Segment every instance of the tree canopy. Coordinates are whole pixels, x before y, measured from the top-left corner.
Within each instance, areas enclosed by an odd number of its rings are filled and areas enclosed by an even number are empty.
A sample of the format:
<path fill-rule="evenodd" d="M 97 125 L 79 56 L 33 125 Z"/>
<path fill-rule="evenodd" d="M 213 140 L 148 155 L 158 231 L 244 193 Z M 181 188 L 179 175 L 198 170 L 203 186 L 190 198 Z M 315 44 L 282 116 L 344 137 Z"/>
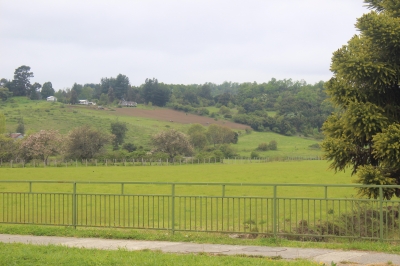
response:
<path fill-rule="evenodd" d="M 33 72 L 30 72 L 30 67 L 28 66 L 23 65 L 16 69 L 14 73 L 14 79 L 9 83 L 7 85 L 10 90 L 13 94 L 15 96 L 26 96 L 30 88 L 30 78 L 33 77 Z"/>
<path fill-rule="evenodd" d="M 125 137 L 127 130 L 128 132 L 127 124 L 124 122 L 123 122 L 116 121 L 111 123 L 111 132 L 115 137 L 113 141 L 113 145 L 114 149 L 118 149 L 119 147 L 120 144 L 121 146 L 124 142 Z"/>
<path fill-rule="evenodd" d="M 29 136 L 25 139 L 24 139 L 20 147 L 20 152 L 23 158 L 27 159 L 36 158 L 43 160 L 47 165 L 47 160 L 49 156 L 55 155 L 61 152 L 62 142 L 62 137 L 57 130 L 42 130 Z"/>
<path fill-rule="evenodd" d="M 69 132 L 66 138 L 65 149 L 67 157 L 77 159 L 88 159 L 93 158 L 97 155 L 103 151 L 104 147 L 108 144 L 113 140 L 113 136 L 112 136 L 101 131 L 90 127 L 90 126 L 85 125 L 80 127 L 75 128 Z"/>
<path fill-rule="evenodd" d="M 328 159 L 332 162 L 331 167 L 338 171 L 351 167 L 353 174 L 357 174 L 357 182 L 365 184 L 375 184 L 379 185 L 400 184 L 400 89 L 399 85 L 400 71 L 400 0 L 364 0 L 371 11 L 357 20 L 356 27 L 360 32 L 333 54 L 331 68 L 333 76 L 325 85 L 331 101 L 339 111 L 332 114 L 324 124 L 323 129 L 326 137 L 322 145 Z M 375 198 L 379 197 L 379 190 L 371 188 L 360 189 L 361 195 Z M 400 189 L 384 189 L 384 197 L 389 199 L 395 195 L 400 197 Z"/>
<path fill-rule="evenodd" d="M 155 148 L 154 151 L 159 152 L 167 153 L 171 159 L 178 155 L 182 155 L 189 156 L 193 154 L 193 148 L 188 138 L 185 134 L 174 129 L 169 130 L 161 132 L 152 136 L 152 142 Z"/>

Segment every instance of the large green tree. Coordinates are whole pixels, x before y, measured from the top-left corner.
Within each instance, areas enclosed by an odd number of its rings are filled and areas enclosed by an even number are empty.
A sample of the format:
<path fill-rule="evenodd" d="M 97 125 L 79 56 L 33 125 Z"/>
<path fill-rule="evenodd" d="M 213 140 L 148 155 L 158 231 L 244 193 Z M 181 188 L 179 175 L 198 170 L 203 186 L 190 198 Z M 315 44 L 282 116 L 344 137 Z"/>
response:
<path fill-rule="evenodd" d="M 124 142 L 124 141 L 126 134 L 127 130 L 128 132 L 127 124 L 124 122 L 123 122 L 116 121 L 111 123 L 111 132 L 115 137 L 113 141 L 113 147 L 116 151 L 119 147 L 120 144 L 121 146 Z"/>
<path fill-rule="evenodd" d="M 351 167 L 353 174 L 357 175 L 357 182 L 365 184 L 377 184 L 381 185 L 400 184 L 400 89 L 399 85 L 400 73 L 400 0 L 364 0 L 371 11 L 357 20 L 356 27 L 360 33 L 349 40 L 347 44 L 343 46 L 333 54 L 331 69 L 333 76 L 325 85 L 331 101 L 338 110 L 329 117 L 322 128 L 326 137 L 322 145 L 325 151 L 327 159 L 331 161 L 331 168 L 341 171 Z M 361 195 L 375 198 L 379 197 L 379 190 L 375 188 L 366 188 L 359 191 Z M 395 195 L 400 197 L 400 189 L 386 188 L 384 192 L 384 197 L 389 199 Z"/>
<path fill-rule="evenodd" d="M 190 142 L 188 138 L 185 134 L 174 129 L 169 129 L 171 130 L 161 132 L 152 136 L 152 142 L 154 146 L 154 152 L 160 152 L 167 153 L 172 160 L 175 156 L 181 155 L 186 156 L 191 156 L 193 153 L 193 147 Z"/>
<path fill-rule="evenodd" d="M 54 88 L 52 87 L 52 83 L 50 82 L 45 82 L 42 87 L 41 91 L 41 95 L 43 99 L 45 99 L 50 96 L 54 96 L 55 92 Z"/>
<path fill-rule="evenodd" d="M 30 78 L 33 77 L 33 72 L 30 71 L 30 67 L 28 66 L 23 65 L 16 69 L 14 73 L 14 78 L 7 86 L 13 94 L 15 96 L 25 96 L 27 95 L 30 88 Z"/>
<path fill-rule="evenodd" d="M 86 125 L 79 127 L 74 129 L 70 131 L 66 137 L 64 145 L 65 145 L 65 152 L 67 158 L 80 159 L 89 159 L 93 158 L 98 155 L 104 150 L 106 145 L 110 143 L 113 139 L 113 136 L 101 131 Z"/>

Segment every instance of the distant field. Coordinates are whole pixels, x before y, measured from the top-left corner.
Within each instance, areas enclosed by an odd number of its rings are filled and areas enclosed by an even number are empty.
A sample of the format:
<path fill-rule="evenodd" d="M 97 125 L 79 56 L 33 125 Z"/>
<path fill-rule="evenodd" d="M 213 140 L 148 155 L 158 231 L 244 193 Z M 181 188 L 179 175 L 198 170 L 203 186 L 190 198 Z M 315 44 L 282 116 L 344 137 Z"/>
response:
<path fill-rule="evenodd" d="M 229 165 L 225 164 L 169 166 L 144 166 L 128 167 L 118 166 L 100 167 L 36 168 L 22 169 L 0 168 L 0 180 L 25 180 L 80 181 L 116 182 L 125 181 L 162 182 L 215 182 L 238 183 L 280 183 L 313 184 L 350 184 L 352 179 L 349 172 L 336 174 L 329 169 L 327 161 L 302 161 L 300 162 L 279 162 Z M 242 196 L 262 196 L 271 193 L 271 188 L 255 187 L 233 187 L 227 187 L 227 195 Z M 199 187 L 181 186 L 177 188 L 177 193 L 193 195 L 220 195 L 221 187 L 206 186 L 199 191 Z M 322 196 L 323 190 L 319 188 L 283 188 L 279 190 L 282 195 L 292 195 L 294 190 L 299 197 Z M 87 192 L 118 193 L 121 187 L 117 185 L 80 185 L 79 190 Z M 34 191 L 51 191 L 55 189 L 65 191 L 71 191 L 71 185 L 59 184 L 47 185 L 35 184 Z M 147 186 L 140 186 L 140 191 L 152 193 L 170 193 L 170 186 Z M 28 189 L 15 183 L 10 184 L 0 183 L 0 191 L 10 190 L 15 191 Z M 349 195 L 349 191 L 341 189 L 331 189 L 332 196 L 344 196 Z M 127 194 L 130 189 L 137 190 L 139 186 L 133 185 L 126 188 Z"/>
<path fill-rule="evenodd" d="M 65 134 L 73 128 L 83 125 L 89 125 L 105 131 L 110 131 L 110 123 L 117 120 L 127 122 L 128 130 L 125 142 L 131 142 L 138 146 L 142 146 L 147 149 L 151 149 L 150 136 L 158 132 L 172 128 L 186 132 L 191 123 L 200 123 L 206 126 L 213 123 L 228 126 L 240 133 L 239 141 L 237 145 L 233 145 L 239 155 L 248 157 L 253 150 L 257 148 L 258 144 L 275 140 L 278 142 L 278 151 L 258 152 L 261 157 L 270 156 L 321 156 L 321 151 L 310 149 L 308 146 L 318 142 L 314 140 L 296 137 L 288 137 L 270 132 L 255 132 L 246 135 L 244 130 L 247 126 L 219 119 L 216 121 L 211 118 L 178 112 L 168 109 L 156 107 L 150 107 L 141 105 L 137 108 L 117 108 L 106 110 L 99 110 L 94 106 L 89 106 L 71 105 L 59 103 L 52 103 L 44 101 L 31 101 L 23 97 L 14 97 L 14 103 L 0 103 L 0 111 L 6 115 L 6 128 L 7 132 L 14 132 L 17 126 L 19 119 L 23 118 L 26 133 L 35 132 L 44 129 L 55 129 Z"/>

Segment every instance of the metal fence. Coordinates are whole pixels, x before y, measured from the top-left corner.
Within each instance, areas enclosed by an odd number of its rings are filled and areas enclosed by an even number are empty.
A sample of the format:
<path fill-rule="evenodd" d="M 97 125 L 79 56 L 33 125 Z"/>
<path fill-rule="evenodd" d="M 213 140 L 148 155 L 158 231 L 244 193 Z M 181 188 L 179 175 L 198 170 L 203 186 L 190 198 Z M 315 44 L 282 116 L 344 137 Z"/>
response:
<path fill-rule="evenodd" d="M 50 159 L 46 162 L 42 160 L 33 159 L 29 161 L 19 159 L 7 161 L 0 160 L 0 168 L 33 168 L 56 167 L 97 167 L 106 166 L 104 167 L 113 166 L 165 166 L 199 164 L 218 164 L 222 163 L 227 164 L 239 164 L 260 163 L 264 163 L 278 161 L 293 161 L 316 160 L 323 160 L 323 156 L 276 156 L 274 157 L 243 157 L 221 158 L 217 157 L 201 158 L 187 157 L 176 159 L 159 159 L 151 158 L 121 159 L 93 159 L 71 160 Z"/>
<path fill-rule="evenodd" d="M 398 199 L 387 200 L 383 199 L 383 188 L 399 186 L 375 186 L 379 191 L 379 199 L 368 199 L 349 196 L 355 188 L 369 186 L 355 185 L 278 184 L 222 183 L 175 183 L 133 182 L 69 182 L 47 181 L 0 181 L 0 223 L 11 224 L 29 224 L 82 227 L 107 227 L 199 232 L 219 232 L 236 234 L 240 237 L 252 237 L 259 234 L 277 237 L 286 237 L 291 239 L 320 241 L 334 237 L 391 240 L 400 240 L 400 203 Z"/>

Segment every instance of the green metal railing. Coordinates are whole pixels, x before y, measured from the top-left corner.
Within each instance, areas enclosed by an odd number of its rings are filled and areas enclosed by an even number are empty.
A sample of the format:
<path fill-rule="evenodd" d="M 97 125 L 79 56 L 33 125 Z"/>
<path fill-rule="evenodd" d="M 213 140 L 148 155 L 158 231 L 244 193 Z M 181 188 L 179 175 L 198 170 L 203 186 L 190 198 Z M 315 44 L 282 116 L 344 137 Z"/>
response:
<path fill-rule="evenodd" d="M 85 227 L 105 227 L 168 230 L 174 231 L 219 232 L 241 234 L 245 237 L 261 234 L 303 240 L 321 240 L 334 237 L 372 239 L 396 241 L 400 239 L 400 203 L 398 199 L 387 200 L 383 199 L 383 188 L 399 186 L 375 186 L 380 191 L 378 199 L 368 199 L 349 196 L 355 188 L 374 186 L 352 185 L 280 184 L 224 183 L 117 182 L 68 182 L 46 181 L 0 181 L 0 223 L 11 224 L 28 224 Z M 313 197 L 307 195 L 318 195 Z"/>

